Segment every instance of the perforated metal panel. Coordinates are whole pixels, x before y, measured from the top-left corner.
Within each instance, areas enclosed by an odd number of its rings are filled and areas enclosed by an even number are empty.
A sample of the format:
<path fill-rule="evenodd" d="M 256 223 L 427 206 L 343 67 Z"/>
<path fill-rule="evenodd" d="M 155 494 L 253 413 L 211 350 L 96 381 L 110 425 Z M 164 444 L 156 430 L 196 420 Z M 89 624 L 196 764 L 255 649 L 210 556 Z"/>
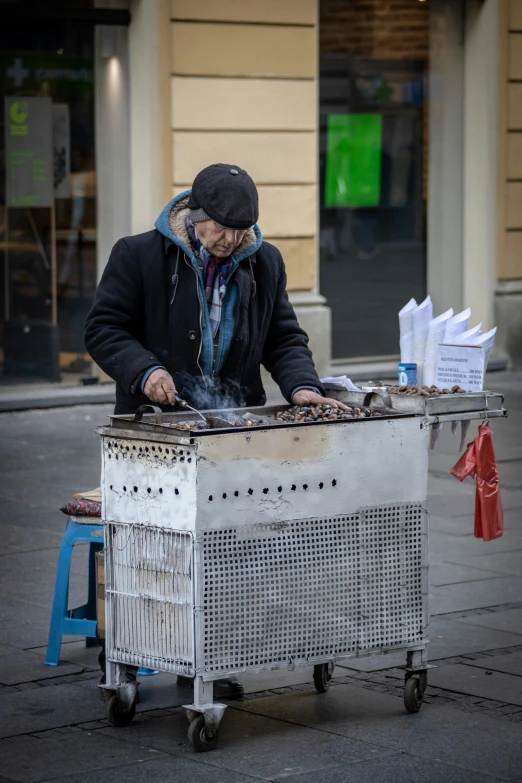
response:
<path fill-rule="evenodd" d="M 360 649 L 367 650 L 417 642 L 422 640 L 427 620 L 427 541 L 422 537 L 427 535 L 426 517 L 420 504 L 395 504 L 361 510 L 360 523 L 361 602 Z"/>
<path fill-rule="evenodd" d="M 364 508 L 351 515 L 203 531 L 195 540 L 191 534 L 149 526 L 107 523 L 106 548 L 107 654 L 110 660 L 191 675 L 196 671 L 215 675 L 231 671 L 269 669 L 423 644 L 427 619 L 427 519 L 420 503 L 410 503 Z"/>
<path fill-rule="evenodd" d="M 184 674 L 192 674 L 194 662 L 193 625 L 193 592 L 192 575 L 193 535 L 147 526 L 110 523 L 106 525 L 106 570 L 107 656 L 109 660 Z"/>
<path fill-rule="evenodd" d="M 421 642 L 424 638 L 426 586 L 422 571 L 422 536 L 425 528 L 421 504 L 401 504 L 365 509 L 354 515 L 204 532 L 203 548 L 204 582 L 204 670 L 213 673 L 227 670 L 264 668 L 270 665 L 347 656 L 361 651 Z"/>
<path fill-rule="evenodd" d="M 244 530 L 206 531 L 204 539 L 205 588 L 204 599 L 205 636 L 204 655 L 205 669 L 210 672 L 227 669 L 255 667 L 301 659 L 328 657 L 340 652 L 355 652 L 357 644 L 359 562 L 357 551 L 357 516 L 350 516 L 327 520 L 305 520 L 278 525 L 258 526 Z"/>

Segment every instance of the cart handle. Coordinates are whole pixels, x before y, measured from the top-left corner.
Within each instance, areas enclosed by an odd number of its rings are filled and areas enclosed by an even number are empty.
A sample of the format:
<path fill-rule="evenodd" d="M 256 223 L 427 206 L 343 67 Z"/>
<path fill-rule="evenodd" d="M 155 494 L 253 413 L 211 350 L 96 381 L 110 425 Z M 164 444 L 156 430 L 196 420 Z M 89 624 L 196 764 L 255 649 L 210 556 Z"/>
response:
<path fill-rule="evenodd" d="M 385 394 L 375 391 L 368 391 L 365 396 L 363 402 L 363 407 L 370 407 L 370 402 L 374 396 L 380 398 L 385 408 L 391 409 L 391 401 L 388 394 L 384 393 Z"/>
<path fill-rule="evenodd" d="M 154 405 L 150 404 L 142 404 L 137 410 L 134 417 L 134 422 L 141 422 L 144 413 L 148 411 L 152 411 L 155 415 L 155 423 L 159 425 L 163 424 L 162 412 L 160 408 Z"/>

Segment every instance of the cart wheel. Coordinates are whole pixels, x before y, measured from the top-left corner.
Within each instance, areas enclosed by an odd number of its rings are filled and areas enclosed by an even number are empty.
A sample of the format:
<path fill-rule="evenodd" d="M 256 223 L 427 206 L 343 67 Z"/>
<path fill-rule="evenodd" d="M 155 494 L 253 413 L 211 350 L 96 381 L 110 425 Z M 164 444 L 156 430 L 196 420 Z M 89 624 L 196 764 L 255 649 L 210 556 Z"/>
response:
<path fill-rule="evenodd" d="M 113 694 L 107 702 L 106 709 L 106 716 L 110 725 L 118 727 L 124 727 L 130 724 L 135 715 L 136 707 L 135 702 L 127 712 L 122 710 L 119 698 L 117 694 Z"/>
<path fill-rule="evenodd" d="M 322 693 L 326 692 L 329 688 L 335 666 L 331 661 L 330 663 L 315 665 L 313 675 L 314 684 L 318 692 Z"/>
<path fill-rule="evenodd" d="M 406 680 L 404 690 L 404 704 L 407 712 L 412 714 L 418 712 L 422 705 L 423 695 L 420 684 L 419 679 L 412 677 Z"/>
<path fill-rule="evenodd" d="M 204 716 L 200 714 L 190 722 L 188 732 L 188 738 L 194 749 L 199 752 L 204 752 L 212 750 L 216 747 L 218 734 L 216 733 L 211 736 L 208 733 L 206 728 Z"/>

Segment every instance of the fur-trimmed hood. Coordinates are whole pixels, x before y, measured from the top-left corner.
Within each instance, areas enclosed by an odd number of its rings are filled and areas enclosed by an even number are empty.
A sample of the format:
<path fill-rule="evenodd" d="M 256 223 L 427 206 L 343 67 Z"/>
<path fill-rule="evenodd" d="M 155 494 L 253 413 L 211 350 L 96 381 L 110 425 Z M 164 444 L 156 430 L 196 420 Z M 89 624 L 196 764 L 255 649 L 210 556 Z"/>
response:
<path fill-rule="evenodd" d="M 173 198 L 164 208 L 155 223 L 155 228 L 163 235 L 180 247 L 187 256 L 192 257 L 193 253 L 186 226 L 186 218 L 189 214 L 188 203 L 191 191 L 187 190 Z M 261 232 L 257 224 L 247 230 L 242 241 L 231 258 L 238 263 L 251 256 L 259 249 L 263 241 Z"/>

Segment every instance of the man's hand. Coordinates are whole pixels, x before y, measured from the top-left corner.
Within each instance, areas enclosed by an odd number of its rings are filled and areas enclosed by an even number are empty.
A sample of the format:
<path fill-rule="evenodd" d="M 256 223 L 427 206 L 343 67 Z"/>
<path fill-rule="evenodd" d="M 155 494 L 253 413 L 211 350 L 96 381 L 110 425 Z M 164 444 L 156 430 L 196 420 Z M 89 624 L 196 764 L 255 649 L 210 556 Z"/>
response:
<path fill-rule="evenodd" d="M 175 398 L 176 390 L 173 379 L 167 371 L 163 369 L 156 369 L 151 373 L 146 382 L 144 390 L 144 394 L 153 402 L 175 406 L 176 402 Z"/>
<path fill-rule="evenodd" d="M 328 404 L 334 407 L 343 410 L 348 410 L 347 406 L 336 400 L 322 396 L 318 393 L 312 390 L 306 389 L 302 389 L 294 393 L 293 398 L 294 405 L 303 406 L 324 404 Z"/>

